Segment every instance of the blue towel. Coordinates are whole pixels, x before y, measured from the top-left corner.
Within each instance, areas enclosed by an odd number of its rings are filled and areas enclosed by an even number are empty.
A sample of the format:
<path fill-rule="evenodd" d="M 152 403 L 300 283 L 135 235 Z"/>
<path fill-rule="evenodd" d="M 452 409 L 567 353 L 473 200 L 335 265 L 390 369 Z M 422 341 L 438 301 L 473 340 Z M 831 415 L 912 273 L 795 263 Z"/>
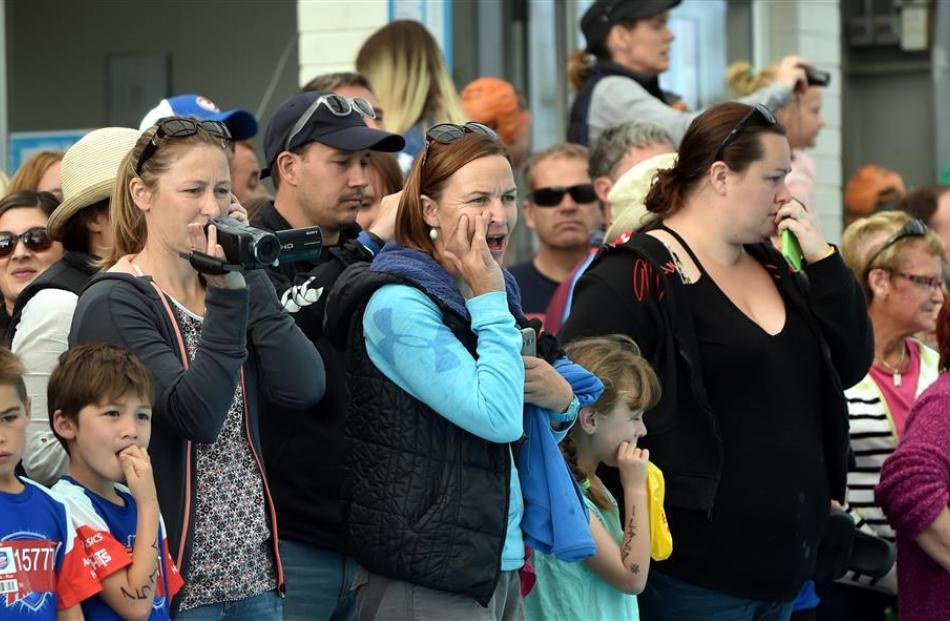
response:
<path fill-rule="evenodd" d="M 518 468 L 524 501 L 524 511 L 521 524 L 526 543 L 533 548 L 567 562 L 576 562 L 595 554 L 595 545 L 589 529 L 589 518 L 582 496 L 582 492 L 570 472 L 557 445 L 546 411 L 533 405 L 526 405 L 524 418 L 525 440 L 520 449 L 518 457 Z M 570 384 L 582 407 L 589 406 L 597 400 L 603 391 L 603 385 L 599 379 L 582 367 L 563 357 L 555 361 L 554 367 Z"/>

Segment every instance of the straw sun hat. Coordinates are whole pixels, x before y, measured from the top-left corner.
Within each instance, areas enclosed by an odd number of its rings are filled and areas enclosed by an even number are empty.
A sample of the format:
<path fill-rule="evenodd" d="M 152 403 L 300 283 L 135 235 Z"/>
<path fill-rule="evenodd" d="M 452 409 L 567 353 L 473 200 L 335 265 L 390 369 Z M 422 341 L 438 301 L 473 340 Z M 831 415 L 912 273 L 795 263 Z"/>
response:
<path fill-rule="evenodd" d="M 95 130 L 87 134 L 65 152 L 61 168 L 61 180 L 64 199 L 49 218 L 47 226 L 49 234 L 54 240 L 61 240 L 63 229 L 68 220 L 82 209 L 110 197 L 121 161 L 134 146 L 141 134 L 138 130 L 121 127 L 108 127 Z"/>

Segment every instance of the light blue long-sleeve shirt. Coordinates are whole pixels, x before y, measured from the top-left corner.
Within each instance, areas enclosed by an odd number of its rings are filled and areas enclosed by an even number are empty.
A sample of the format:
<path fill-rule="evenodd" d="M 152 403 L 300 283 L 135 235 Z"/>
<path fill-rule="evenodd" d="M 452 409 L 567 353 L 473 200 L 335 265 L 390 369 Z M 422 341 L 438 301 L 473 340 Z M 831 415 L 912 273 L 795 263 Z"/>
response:
<path fill-rule="evenodd" d="M 471 327 L 478 339 L 476 360 L 443 322 L 442 313 L 434 302 L 418 289 L 404 285 L 386 285 L 372 295 L 362 320 L 368 355 L 379 371 L 401 388 L 454 424 L 479 437 L 494 443 L 510 443 L 519 440 L 523 433 L 523 416 L 524 366 L 521 356 L 521 335 L 509 310 L 505 291 L 493 292 L 466 300 L 466 306 L 471 316 Z M 515 463 L 511 459 L 510 492 L 507 533 L 502 555 L 501 570 L 508 571 L 518 569 L 524 564 L 524 543 L 520 525 L 523 512 L 523 500 Z"/>

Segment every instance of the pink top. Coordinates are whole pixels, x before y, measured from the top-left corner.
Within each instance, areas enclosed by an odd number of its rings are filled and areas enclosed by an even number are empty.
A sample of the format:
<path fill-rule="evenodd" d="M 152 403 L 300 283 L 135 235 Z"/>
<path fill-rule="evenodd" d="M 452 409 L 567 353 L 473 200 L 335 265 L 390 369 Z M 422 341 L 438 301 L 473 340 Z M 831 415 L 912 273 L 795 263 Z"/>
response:
<path fill-rule="evenodd" d="M 950 607 L 950 574 L 928 555 L 916 542 L 916 538 L 933 523 L 950 500 L 950 373 L 941 373 L 937 380 L 923 393 L 908 417 L 906 431 L 894 453 L 884 462 L 875 496 L 897 533 L 898 591 L 900 595 L 900 621 L 932 621 L 946 618 Z"/>
<path fill-rule="evenodd" d="M 899 439 L 903 434 L 906 420 L 911 409 L 915 402 L 920 372 L 920 353 L 918 348 L 911 339 L 905 339 L 905 346 L 909 356 L 909 364 L 905 371 L 901 373 L 901 386 L 895 387 L 893 373 L 876 365 L 872 365 L 870 372 L 872 378 L 883 395 Z"/>
<path fill-rule="evenodd" d="M 792 150 L 791 170 L 784 180 L 791 194 L 802 202 L 810 209 L 814 209 L 814 196 L 817 180 L 816 166 L 813 160 L 801 150 Z"/>

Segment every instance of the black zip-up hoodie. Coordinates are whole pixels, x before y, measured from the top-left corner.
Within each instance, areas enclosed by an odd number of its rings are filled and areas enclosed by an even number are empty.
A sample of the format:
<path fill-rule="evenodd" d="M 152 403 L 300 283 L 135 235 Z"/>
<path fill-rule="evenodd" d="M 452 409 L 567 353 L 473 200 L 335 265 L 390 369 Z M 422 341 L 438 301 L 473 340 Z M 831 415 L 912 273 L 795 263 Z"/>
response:
<path fill-rule="evenodd" d="M 245 427 L 250 447 L 263 477 L 280 590 L 283 586 L 283 572 L 278 552 L 278 533 L 275 513 L 261 458 L 258 399 L 264 392 L 270 401 L 292 407 L 304 407 L 318 403 L 325 390 L 324 364 L 315 348 L 279 306 L 273 287 L 262 271 L 247 274 L 248 288 L 235 290 L 208 287 L 206 309 L 197 356 L 187 366 L 182 334 L 171 308 L 171 301 L 161 294 L 149 276 L 135 277 L 127 260 L 123 260 L 111 270 L 94 277 L 79 298 L 69 337 L 70 346 L 91 342 L 109 342 L 130 348 L 150 371 L 153 384 L 153 421 L 150 451 L 160 508 L 167 526 L 169 548 L 184 579 L 188 580 L 193 535 L 192 492 L 196 475 L 192 442 L 213 443 L 222 429 L 239 380 L 245 380 Z M 173 616 L 180 603 L 180 594 L 173 603 Z"/>

